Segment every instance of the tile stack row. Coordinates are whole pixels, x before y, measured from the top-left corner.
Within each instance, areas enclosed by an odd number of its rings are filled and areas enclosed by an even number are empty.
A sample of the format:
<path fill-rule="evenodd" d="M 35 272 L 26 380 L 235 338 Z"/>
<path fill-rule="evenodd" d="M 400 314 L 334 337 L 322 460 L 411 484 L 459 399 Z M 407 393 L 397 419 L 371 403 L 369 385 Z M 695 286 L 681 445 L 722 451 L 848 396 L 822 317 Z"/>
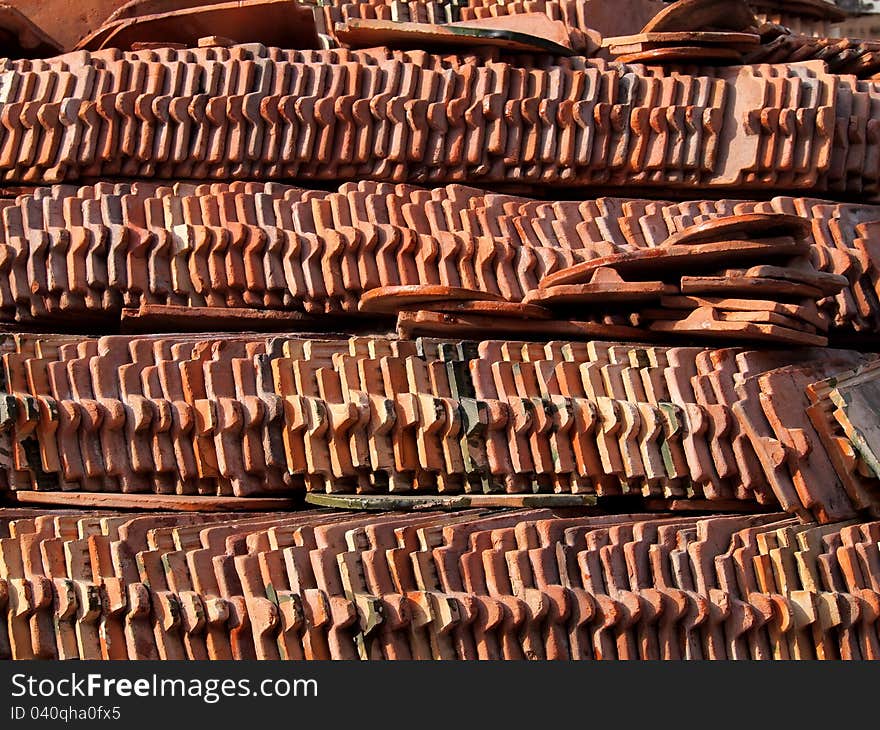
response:
<path fill-rule="evenodd" d="M 735 508 L 774 504 L 807 520 L 834 521 L 877 509 L 876 478 L 855 489 L 842 477 L 799 404 L 807 405 L 806 386 L 871 360 L 871 356 L 827 348 L 766 351 L 647 346 L 605 342 L 403 341 L 392 338 L 304 339 L 293 336 L 224 335 L 112 336 L 96 339 L 66 336 L 15 335 L 7 338 L 2 360 L 6 382 L 2 404 L 8 486 L 24 501 L 30 491 L 44 492 L 42 502 L 72 491 L 88 502 L 88 494 L 134 494 L 248 497 L 297 493 L 374 496 L 473 495 L 581 495 L 584 503 L 615 496 L 723 502 Z"/>
<path fill-rule="evenodd" d="M 519 510 L 495 515 L 478 512 L 371 515 L 315 511 L 290 515 L 131 515 L 79 513 L 9 516 L 0 542 L 0 659 L 343 659 L 350 660 L 461 659 L 755 659 L 880 659 L 879 523 L 800 524 L 782 514 L 693 517 L 650 515 L 563 516 L 547 510 Z"/>
<path fill-rule="evenodd" d="M 788 304 L 807 307 L 796 316 L 815 328 L 813 344 L 824 342 L 825 333 L 880 332 L 880 252 L 873 243 L 880 221 L 878 206 L 784 197 L 762 202 L 727 200 L 673 203 L 621 198 L 548 202 L 456 185 L 430 189 L 363 181 L 341 185 L 336 191 L 309 190 L 276 183 L 159 184 L 140 182 L 42 188 L 0 202 L 0 320 L 17 326 L 58 327 L 87 322 L 106 331 L 140 319 L 157 328 L 174 329 L 194 307 L 221 329 L 249 326 L 279 329 L 354 326 L 360 321 L 399 319 L 400 333 L 485 337 L 498 325 L 513 336 L 536 334 L 567 338 L 583 335 L 629 340 L 657 339 L 646 318 L 632 317 L 632 310 L 610 309 L 601 297 L 580 298 L 576 310 L 539 306 L 548 283 L 582 269 L 619 267 L 613 260 L 655 260 L 661 249 L 709 235 L 723 256 L 705 264 L 694 247 L 681 250 L 675 267 L 650 295 L 737 299 L 749 291 L 769 302 L 763 309 L 789 317 Z M 762 252 L 755 261 L 736 258 L 731 241 L 761 233 L 743 233 L 740 221 L 758 221 L 774 230 L 789 221 L 798 240 L 789 247 L 797 253 L 771 263 L 766 257 L 788 251 L 784 246 L 751 244 Z M 612 298 L 627 292 L 612 281 L 603 287 Z M 766 340 L 765 334 L 752 327 L 747 336 Z M 738 274 L 736 282 L 719 275 Z M 159 315 L 178 317 L 163 323 Z"/>
<path fill-rule="evenodd" d="M 721 189 L 791 189 L 874 194 L 880 174 L 880 147 L 867 128 L 876 93 L 873 83 L 829 74 L 822 63 L 701 69 L 691 75 L 575 57 L 534 69 L 513 59 L 475 63 L 422 54 L 418 63 L 394 60 L 375 63 L 292 62 L 279 59 L 285 52 L 268 49 L 266 60 L 238 60 L 234 49 L 209 49 L 226 60 L 211 60 L 208 53 L 168 50 L 135 53 L 67 55 L 50 62 L 15 62 L 0 78 L 2 93 L 0 170 L 8 181 L 56 181 L 115 175 L 210 179 L 232 178 L 325 180 L 364 178 L 401 182 L 454 181 L 552 185 L 702 186 Z"/>
<path fill-rule="evenodd" d="M 581 59 L 582 70 L 555 66 L 544 73 L 508 63 L 462 64 L 459 69 L 424 71 L 421 65 L 396 61 L 377 65 L 228 61 L 138 61 L 128 55 L 109 64 L 93 59 L 58 64 L 58 71 L 9 71 L 4 78 L 7 129 L 4 141 L 8 180 L 62 180 L 104 174 L 146 175 L 155 170 L 167 177 L 222 178 L 230 177 L 328 179 L 357 176 L 404 180 L 430 175 L 442 179 L 582 181 L 577 166 L 607 177 L 613 150 L 628 151 L 629 125 L 617 132 L 610 124 L 611 113 L 631 115 L 638 83 L 624 71 Z M 693 133 L 682 127 L 676 135 L 692 137 L 694 172 L 713 173 L 716 130 L 703 131 L 701 122 Z M 724 95 L 725 84 L 719 81 L 694 92 L 694 112 L 699 118 L 722 112 L 709 87 Z M 557 152 L 557 137 L 564 137 L 570 150 Z M 570 113 L 559 119 L 559 106 L 565 101 Z M 630 98 L 617 102 L 621 90 Z M 647 128 L 647 138 L 659 136 Z"/>

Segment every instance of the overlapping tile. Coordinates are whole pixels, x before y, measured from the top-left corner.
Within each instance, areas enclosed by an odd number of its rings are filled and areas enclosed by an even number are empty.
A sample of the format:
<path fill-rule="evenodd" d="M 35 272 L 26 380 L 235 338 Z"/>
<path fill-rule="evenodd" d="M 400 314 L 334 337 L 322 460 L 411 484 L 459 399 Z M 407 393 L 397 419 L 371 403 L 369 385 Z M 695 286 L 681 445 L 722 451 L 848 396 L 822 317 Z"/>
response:
<path fill-rule="evenodd" d="M 140 659 L 540 659 L 563 660 L 626 659 L 876 659 L 878 655 L 876 523 L 799 524 L 781 514 L 693 517 L 627 514 L 570 517 L 543 510 L 520 510 L 503 514 L 426 512 L 416 515 L 312 512 L 288 517 L 172 514 L 142 517 L 76 513 L 14 520 L 0 543 L 4 603 L 0 650 L 5 657 Z"/>
<path fill-rule="evenodd" d="M 796 306 L 808 306 L 813 338 L 876 331 L 880 326 L 875 270 L 880 257 L 872 242 L 879 210 L 872 205 L 838 204 L 812 199 L 779 197 L 766 202 L 726 200 L 679 203 L 613 198 L 551 203 L 456 185 L 433 189 L 365 182 L 345 184 L 333 193 L 263 182 L 167 186 L 137 182 L 127 184 L 42 188 L 3 203 L 4 280 L 0 284 L 0 318 L 19 326 L 62 327 L 87 320 L 101 328 L 185 329 L 188 308 L 199 308 L 203 328 L 332 330 L 389 318 L 396 313 L 422 310 L 444 316 L 401 317 L 401 331 L 471 337 L 484 337 L 498 320 L 512 332 L 531 330 L 560 338 L 579 336 L 651 339 L 650 316 L 638 316 L 639 308 L 651 310 L 665 296 L 664 311 L 692 309 L 703 301 L 762 300 L 782 324 Z M 717 228 L 733 215 L 732 220 L 802 221 L 798 242 L 784 247 L 780 238 Z M 594 271 L 595 282 L 576 282 L 581 289 L 549 291 L 548 284 L 571 268 Z M 652 281 L 624 280 L 629 260 L 650 262 Z M 701 237 L 700 248 L 676 243 L 690 226 L 715 231 L 713 241 Z M 654 264 L 656 257 L 683 262 L 665 270 Z M 758 341 L 765 335 L 755 326 L 745 336 Z M 577 311 L 563 305 L 575 296 Z"/>
<path fill-rule="evenodd" d="M 68 54 L 46 63 L 8 62 L 4 77 L 4 140 L 0 166 L 8 181 L 76 180 L 88 175 L 144 175 L 159 172 L 166 177 L 331 180 L 356 176 L 396 182 L 455 181 L 551 185 L 654 186 L 699 185 L 720 190 L 781 187 L 859 193 L 870 189 L 874 174 L 864 161 L 874 152 L 874 139 L 834 135 L 835 126 L 863 117 L 853 104 L 871 104 L 873 84 L 829 74 L 823 64 L 702 69 L 695 74 L 666 74 L 661 68 L 609 64 L 585 58 L 546 60 L 532 73 L 518 60 L 460 57 L 369 51 L 290 52 L 260 46 Z M 70 141 L 62 146 L 50 132 L 56 111 Z M 425 126 L 431 130 L 422 144 L 413 144 Z M 79 83 L 82 89 L 72 96 L 68 87 Z M 786 169 L 801 173 L 784 177 Z"/>
<path fill-rule="evenodd" d="M 800 398 L 807 407 L 807 386 L 835 372 L 871 361 L 871 356 L 843 350 L 803 349 L 778 353 L 600 342 L 467 341 L 368 337 L 332 339 L 232 334 L 224 335 L 112 336 L 95 339 L 17 335 L 6 339 L 4 430 L 10 455 L 7 485 L 21 502 L 36 491 L 41 502 L 70 502 L 69 493 L 179 496 L 197 510 L 200 497 L 242 499 L 303 494 L 353 495 L 383 504 L 381 495 L 404 496 L 508 495 L 510 501 L 557 495 L 581 495 L 585 504 L 619 495 L 666 500 L 739 501 L 743 509 L 776 504 L 805 518 L 828 522 L 880 508 L 879 503 L 855 494 L 835 475 L 835 463 L 804 415 L 798 420 L 790 405 Z"/>

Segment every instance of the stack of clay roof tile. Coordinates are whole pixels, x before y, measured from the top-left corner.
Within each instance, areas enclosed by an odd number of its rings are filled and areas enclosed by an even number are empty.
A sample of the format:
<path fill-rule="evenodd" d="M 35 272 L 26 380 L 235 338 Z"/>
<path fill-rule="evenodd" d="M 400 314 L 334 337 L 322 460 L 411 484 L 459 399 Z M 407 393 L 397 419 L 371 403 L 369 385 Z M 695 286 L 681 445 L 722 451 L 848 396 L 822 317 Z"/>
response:
<path fill-rule="evenodd" d="M 810 245 L 806 238 L 810 223 L 796 216 L 759 213 L 718 218 L 686 229 L 656 248 L 613 254 L 577 264 L 548 275 L 525 297 L 527 303 L 565 309 L 598 303 L 638 310 L 636 315 L 652 332 L 705 333 L 725 339 L 756 338 L 805 345 L 825 345 L 828 322 L 815 305 L 815 300 L 839 293 L 848 283 L 845 277 L 817 271 L 808 257 Z"/>
<path fill-rule="evenodd" d="M 850 493 L 864 492 L 871 489 L 872 481 L 880 472 L 880 447 L 876 439 L 878 401 L 876 383 L 878 370 L 876 362 L 870 362 L 855 370 L 837 372 L 831 377 L 807 386 L 806 391 L 809 402 L 806 411 L 841 479 Z"/>
<path fill-rule="evenodd" d="M 0 508 L 0 658 L 119 659 L 700 659 L 880 659 L 880 514 L 879 359 L 867 352 L 880 327 L 880 137 L 872 45 L 799 37 L 729 0 L 464 1 L 299 4 L 291 0 L 195 3 L 190 0 L 133 0 L 54 59 L 0 61 L 0 388 L 0 498 L 11 507 Z M 828 18 L 813 0 L 800 0 L 796 12 Z"/>
<path fill-rule="evenodd" d="M 703 0 L 682 0 L 668 5 L 651 19 L 637 35 L 605 36 L 602 46 L 621 63 L 710 65 L 742 62 L 743 54 L 761 43 L 757 19 L 745 2 L 726 3 Z"/>
<path fill-rule="evenodd" d="M 861 79 L 871 78 L 880 72 L 880 41 L 843 38 L 820 38 L 798 35 L 780 35 L 775 39 L 752 50 L 745 56 L 748 63 L 796 63 L 815 60 L 822 60 L 832 73 L 854 75 Z"/>
<path fill-rule="evenodd" d="M 398 312 L 401 333 L 486 337 L 499 326 L 512 335 L 592 336 L 620 339 L 656 339 L 658 326 L 632 307 L 655 308 L 663 296 L 670 310 L 686 311 L 702 300 L 757 298 L 765 304 L 746 307 L 790 318 L 766 323 L 792 325 L 791 314 L 808 324 L 776 331 L 739 327 L 747 338 L 823 345 L 827 329 L 838 336 L 880 331 L 879 254 L 872 240 L 880 219 L 879 207 L 781 196 L 765 202 L 725 200 L 681 203 L 617 198 L 547 202 L 456 185 L 433 189 L 360 181 L 330 192 L 270 183 L 159 184 L 140 182 L 45 188 L 0 201 L 0 320 L 19 326 L 69 327 L 72 321 L 112 331 L 120 326 L 172 330 L 178 327 L 324 329 L 380 320 L 391 326 Z M 554 307 L 552 294 L 562 282 L 582 284 L 576 306 Z M 622 287 L 621 272 L 641 266 L 647 263 L 649 280 Z M 680 325 L 701 337 L 721 332 Z M 661 276 L 661 259 L 676 265 Z M 606 283 L 588 284 L 590 276 L 606 276 Z M 204 319 L 188 318 L 195 307 Z"/>
<path fill-rule="evenodd" d="M 404 182 L 446 181 L 655 187 L 687 181 L 711 189 L 808 189 L 818 192 L 874 193 L 878 176 L 878 141 L 866 131 L 876 89 L 872 83 L 829 74 L 823 64 L 707 68 L 686 74 L 580 58 L 532 60 L 444 57 L 419 52 L 293 51 L 239 46 L 231 48 L 80 53 L 43 62 L 11 61 L 2 77 L 0 168 L 9 182 L 77 180 L 88 176 L 115 175 L 210 179 L 234 178 L 324 180 L 357 177 Z"/>
<path fill-rule="evenodd" d="M 877 659 L 879 655 L 878 523 L 799 524 L 783 515 L 689 517 L 660 515 L 563 516 L 547 510 L 524 510 L 492 515 L 473 510 L 453 515 L 433 512 L 415 515 L 312 512 L 287 516 L 214 514 L 137 516 L 94 513 L 14 515 L 0 544 L 0 657 L 87 659 L 673 659 Z"/>
<path fill-rule="evenodd" d="M 288 0 L 247 0 L 240 2 L 209 0 L 131 0 L 123 4 L 120 0 L 84 0 L 73 18 L 59 0 L 16 0 L 15 4 L 0 6 L 0 29 L 8 56 L 43 57 L 62 50 L 84 50 L 222 45 L 253 40 L 298 48 L 330 48 L 348 44 L 350 36 L 340 39 L 336 30 L 351 21 L 381 24 L 386 30 L 390 23 L 416 23 L 426 28 L 458 22 L 484 27 L 483 22 L 502 25 L 517 24 L 522 16 L 541 14 L 564 28 L 573 49 L 588 54 L 595 51 L 598 35 L 609 37 L 635 33 L 656 16 L 684 20 L 685 30 L 739 30 L 730 24 L 749 7 L 741 0 L 692 0 L 671 5 L 661 0 L 619 0 L 615 5 L 602 0 L 529 0 L 513 2 L 494 0 L 372 0 L 356 3 L 333 0 L 314 5 Z M 828 24 L 843 16 L 831 3 L 820 0 L 787 1 L 757 0 L 749 4 L 756 13 L 753 24 L 763 23 L 762 33 L 779 32 L 826 38 L 833 35 Z M 525 35 L 541 35 L 534 27 L 520 26 Z M 459 45 L 469 45 L 466 38 Z"/>
<path fill-rule="evenodd" d="M 424 339 L 415 342 L 375 337 L 329 340 L 249 335 L 182 335 L 102 338 L 17 336 L 7 341 L 3 422 L 10 456 L 6 478 L 18 501 L 108 504 L 150 505 L 149 494 L 167 496 L 156 505 L 232 504 L 236 497 L 286 495 L 307 490 L 315 502 L 323 495 L 355 495 L 332 503 L 394 505 L 398 496 L 462 496 L 475 503 L 523 504 L 538 495 L 570 506 L 616 496 L 721 502 L 736 510 L 774 504 L 806 518 L 827 522 L 878 509 L 875 477 L 856 492 L 836 475 L 833 462 L 797 402 L 807 403 L 804 386 L 871 359 L 851 351 L 819 349 L 776 352 L 555 341 L 548 344 L 506 341 L 462 342 Z M 262 508 L 259 500 L 241 507 Z"/>

